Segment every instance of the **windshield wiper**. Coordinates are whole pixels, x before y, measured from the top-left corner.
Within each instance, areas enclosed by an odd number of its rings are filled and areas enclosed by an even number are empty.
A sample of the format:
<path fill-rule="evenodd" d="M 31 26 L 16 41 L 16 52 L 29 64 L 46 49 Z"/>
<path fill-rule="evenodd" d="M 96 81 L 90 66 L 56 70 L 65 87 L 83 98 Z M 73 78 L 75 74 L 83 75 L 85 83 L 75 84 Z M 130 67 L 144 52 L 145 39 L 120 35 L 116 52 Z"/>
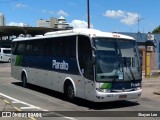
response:
<path fill-rule="evenodd" d="M 128 68 L 130 72 L 133 79 L 134 81 L 135 79 L 135 78 L 133 74 L 133 70 L 132 72 L 131 68 L 129 64 L 129 60 L 128 62 L 127 57 L 123 57 L 126 68 L 126 72 L 127 71 L 127 67 Z M 129 76 L 129 75 L 128 74 L 128 76 Z"/>
<path fill-rule="evenodd" d="M 137 69 L 139 73 L 141 73 L 140 71 L 141 71 L 141 61 L 138 58 L 140 58 L 138 53 L 138 54 L 135 46 L 133 50 L 134 50 L 135 55 L 138 62 L 138 66 Z M 138 57 L 138 58 L 137 57 Z"/>
<path fill-rule="evenodd" d="M 117 40 L 117 44 L 115 46 L 116 51 L 118 60 L 118 68 L 121 73 L 122 71 L 123 76 L 119 77 L 122 79 L 123 79 L 124 82 L 124 69 L 123 68 L 124 66 L 122 58 L 122 55 L 119 43 L 118 38 Z M 118 71 L 118 70 L 117 69 L 117 71 Z"/>

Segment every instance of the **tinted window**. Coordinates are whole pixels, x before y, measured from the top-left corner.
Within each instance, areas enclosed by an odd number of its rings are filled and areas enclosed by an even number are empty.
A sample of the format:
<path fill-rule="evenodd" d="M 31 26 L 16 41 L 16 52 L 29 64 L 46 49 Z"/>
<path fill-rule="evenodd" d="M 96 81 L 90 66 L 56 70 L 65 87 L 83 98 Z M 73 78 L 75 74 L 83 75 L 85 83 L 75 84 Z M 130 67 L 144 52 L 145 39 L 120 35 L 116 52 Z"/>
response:
<path fill-rule="evenodd" d="M 3 53 L 7 54 L 11 54 L 11 50 L 3 50 Z"/>
<path fill-rule="evenodd" d="M 21 42 L 20 41 L 17 45 L 17 48 L 16 53 L 19 55 L 24 54 L 25 50 L 25 44 Z"/>
<path fill-rule="evenodd" d="M 32 48 L 33 44 L 32 46 L 32 41 L 28 41 L 30 42 L 25 42 L 26 44 L 25 45 L 25 49 L 24 54 L 26 55 L 30 55 L 32 52 Z"/>
<path fill-rule="evenodd" d="M 12 50 L 12 52 L 11 50 L 12 54 L 16 54 L 17 44 L 17 42 L 13 42 L 11 46 Z"/>
<path fill-rule="evenodd" d="M 93 66 L 91 60 L 92 62 L 92 52 L 90 40 L 88 37 L 84 36 L 79 36 L 78 39 L 78 53 L 79 63 L 81 71 L 85 71 L 83 73 L 84 77 L 86 77 L 88 79 L 93 80 L 94 77 L 92 76 L 94 76 L 93 71 Z"/>
<path fill-rule="evenodd" d="M 68 57 L 72 58 L 76 56 L 76 36 L 69 36 L 67 37 L 62 37 L 52 38 L 42 39 L 34 40 L 19 42 L 18 43 L 14 42 L 12 44 L 13 54 L 21 54 L 28 55 L 45 56 L 51 56 L 64 57 Z"/>
<path fill-rule="evenodd" d="M 75 53 L 76 55 L 76 36 L 68 36 L 68 37 L 52 38 L 49 43 L 50 45 L 48 46 L 52 47 L 48 49 L 52 49 L 51 50 L 50 54 L 54 56 L 64 57 L 68 57 L 72 58 L 76 56 Z"/>
<path fill-rule="evenodd" d="M 47 47 L 48 47 L 46 43 L 48 41 L 46 41 L 42 39 L 43 40 L 36 40 L 32 41 L 32 51 L 31 55 L 34 55 L 37 56 L 35 55 L 40 56 L 47 55 L 46 51 Z"/>

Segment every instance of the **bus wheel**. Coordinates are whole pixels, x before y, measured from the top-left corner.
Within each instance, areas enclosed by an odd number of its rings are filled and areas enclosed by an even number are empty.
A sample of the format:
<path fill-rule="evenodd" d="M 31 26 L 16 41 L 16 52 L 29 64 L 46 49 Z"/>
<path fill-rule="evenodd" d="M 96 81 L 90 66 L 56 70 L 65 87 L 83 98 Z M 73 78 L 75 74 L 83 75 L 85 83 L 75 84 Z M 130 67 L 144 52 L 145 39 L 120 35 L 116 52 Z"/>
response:
<path fill-rule="evenodd" d="M 66 95 L 69 100 L 73 100 L 75 98 L 75 94 L 74 89 L 72 84 L 71 83 L 67 85 L 65 92 Z"/>
<path fill-rule="evenodd" d="M 22 85 L 23 87 L 27 87 L 27 78 L 24 72 L 22 75 Z"/>

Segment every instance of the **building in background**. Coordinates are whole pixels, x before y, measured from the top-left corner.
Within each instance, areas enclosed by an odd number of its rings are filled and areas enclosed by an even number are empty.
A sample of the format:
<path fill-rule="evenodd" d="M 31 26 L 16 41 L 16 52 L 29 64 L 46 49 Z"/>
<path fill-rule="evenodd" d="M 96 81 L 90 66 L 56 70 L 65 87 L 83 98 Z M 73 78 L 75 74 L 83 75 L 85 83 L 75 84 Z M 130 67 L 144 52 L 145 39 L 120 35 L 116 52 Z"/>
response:
<path fill-rule="evenodd" d="M 50 20 L 50 28 L 55 28 L 55 23 L 59 20 L 57 18 L 51 17 Z"/>
<path fill-rule="evenodd" d="M 127 35 L 133 37 L 136 41 L 138 45 L 139 50 L 142 58 L 142 69 L 143 73 L 145 72 L 146 58 L 146 52 L 149 51 L 150 53 L 150 65 L 151 75 L 155 75 L 155 73 L 158 73 L 160 77 L 160 34 L 152 34 L 152 36 L 154 36 L 153 40 L 154 42 L 156 47 L 148 46 L 147 48 L 146 43 L 148 41 L 153 41 L 151 40 L 149 40 L 150 33 L 139 33 L 141 32 L 136 33 L 132 33 L 120 32 L 122 34 Z"/>
<path fill-rule="evenodd" d="M 54 28 L 55 26 L 56 21 L 57 23 L 57 18 L 51 17 L 53 18 L 48 19 L 50 20 L 41 19 L 37 21 L 37 27 L 41 27 Z"/>
<path fill-rule="evenodd" d="M 5 16 L 2 14 L 4 13 L 0 13 L 0 26 L 5 26 Z"/>
<path fill-rule="evenodd" d="M 55 29 L 63 29 L 61 30 L 71 28 L 69 25 L 69 23 L 67 23 L 65 18 L 62 16 L 58 18 L 58 20 L 55 24 Z"/>
<path fill-rule="evenodd" d="M 58 18 L 58 19 L 53 17 L 48 20 L 41 19 L 37 21 L 37 27 L 42 27 L 53 28 L 55 31 L 60 30 L 64 30 L 73 29 L 73 27 L 69 26 L 69 23 L 67 23 L 65 18 L 62 16 Z"/>
<path fill-rule="evenodd" d="M 50 28 L 50 21 L 48 20 L 41 19 L 37 21 L 37 27 L 45 27 Z"/>

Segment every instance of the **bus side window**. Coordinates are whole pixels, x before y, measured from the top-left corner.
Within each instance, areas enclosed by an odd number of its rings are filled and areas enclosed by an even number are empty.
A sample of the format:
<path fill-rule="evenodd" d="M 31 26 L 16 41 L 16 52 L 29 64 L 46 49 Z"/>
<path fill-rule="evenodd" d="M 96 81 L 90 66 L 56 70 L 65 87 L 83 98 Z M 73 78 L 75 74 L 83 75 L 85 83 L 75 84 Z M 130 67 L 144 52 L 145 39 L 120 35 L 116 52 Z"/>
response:
<path fill-rule="evenodd" d="M 76 43 L 75 38 L 76 40 L 75 36 L 70 36 L 68 37 L 67 37 L 64 39 L 63 46 L 62 50 L 65 57 L 67 57 L 71 59 L 71 58 L 75 58 L 76 54 L 75 56 L 76 52 L 75 54 L 76 49 L 75 45 L 76 47 Z"/>
<path fill-rule="evenodd" d="M 58 40 L 56 38 L 52 38 L 53 40 L 52 39 L 52 43 L 51 50 L 52 48 L 51 52 L 51 55 L 56 56 L 58 55 L 57 50 L 59 51 L 60 47 L 59 49 L 58 42 Z"/>
<path fill-rule="evenodd" d="M 76 50 L 75 43 L 76 45 L 75 36 L 70 37 L 70 36 L 67 37 L 63 38 L 65 37 L 53 38 L 52 37 L 52 42 L 49 44 L 53 45 L 51 47 L 50 53 L 54 56 L 62 57 L 67 58 L 71 58 L 69 59 L 75 58 L 76 54 L 75 56 L 76 53 L 75 52 Z"/>
<path fill-rule="evenodd" d="M 93 66 L 91 60 L 92 62 L 92 52 L 90 40 L 88 37 L 84 36 L 79 36 L 78 41 L 78 53 L 79 63 L 81 71 L 85 71 L 81 73 L 83 74 L 85 78 L 92 80 L 93 80 L 93 75 L 94 77 L 93 70 Z"/>
<path fill-rule="evenodd" d="M 21 42 L 19 42 L 17 48 L 16 53 L 18 54 L 16 55 L 20 55 L 24 54 L 25 50 L 25 44 Z"/>
<path fill-rule="evenodd" d="M 25 53 L 26 55 L 30 55 L 32 52 L 32 44 L 29 42 L 28 41 L 25 47 Z"/>
<path fill-rule="evenodd" d="M 33 55 L 37 56 L 42 55 L 41 52 L 43 49 L 40 49 L 41 43 L 42 42 L 38 42 L 37 40 L 35 41 L 33 41 L 32 44 L 32 50 L 31 55 Z M 41 51 L 40 52 L 40 50 L 41 50 Z"/>
<path fill-rule="evenodd" d="M 18 43 L 14 42 L 11 44 L 12 50 L 12 54 L 16 55 L 14 54 L 16 54 L 17 44 Z"/>

